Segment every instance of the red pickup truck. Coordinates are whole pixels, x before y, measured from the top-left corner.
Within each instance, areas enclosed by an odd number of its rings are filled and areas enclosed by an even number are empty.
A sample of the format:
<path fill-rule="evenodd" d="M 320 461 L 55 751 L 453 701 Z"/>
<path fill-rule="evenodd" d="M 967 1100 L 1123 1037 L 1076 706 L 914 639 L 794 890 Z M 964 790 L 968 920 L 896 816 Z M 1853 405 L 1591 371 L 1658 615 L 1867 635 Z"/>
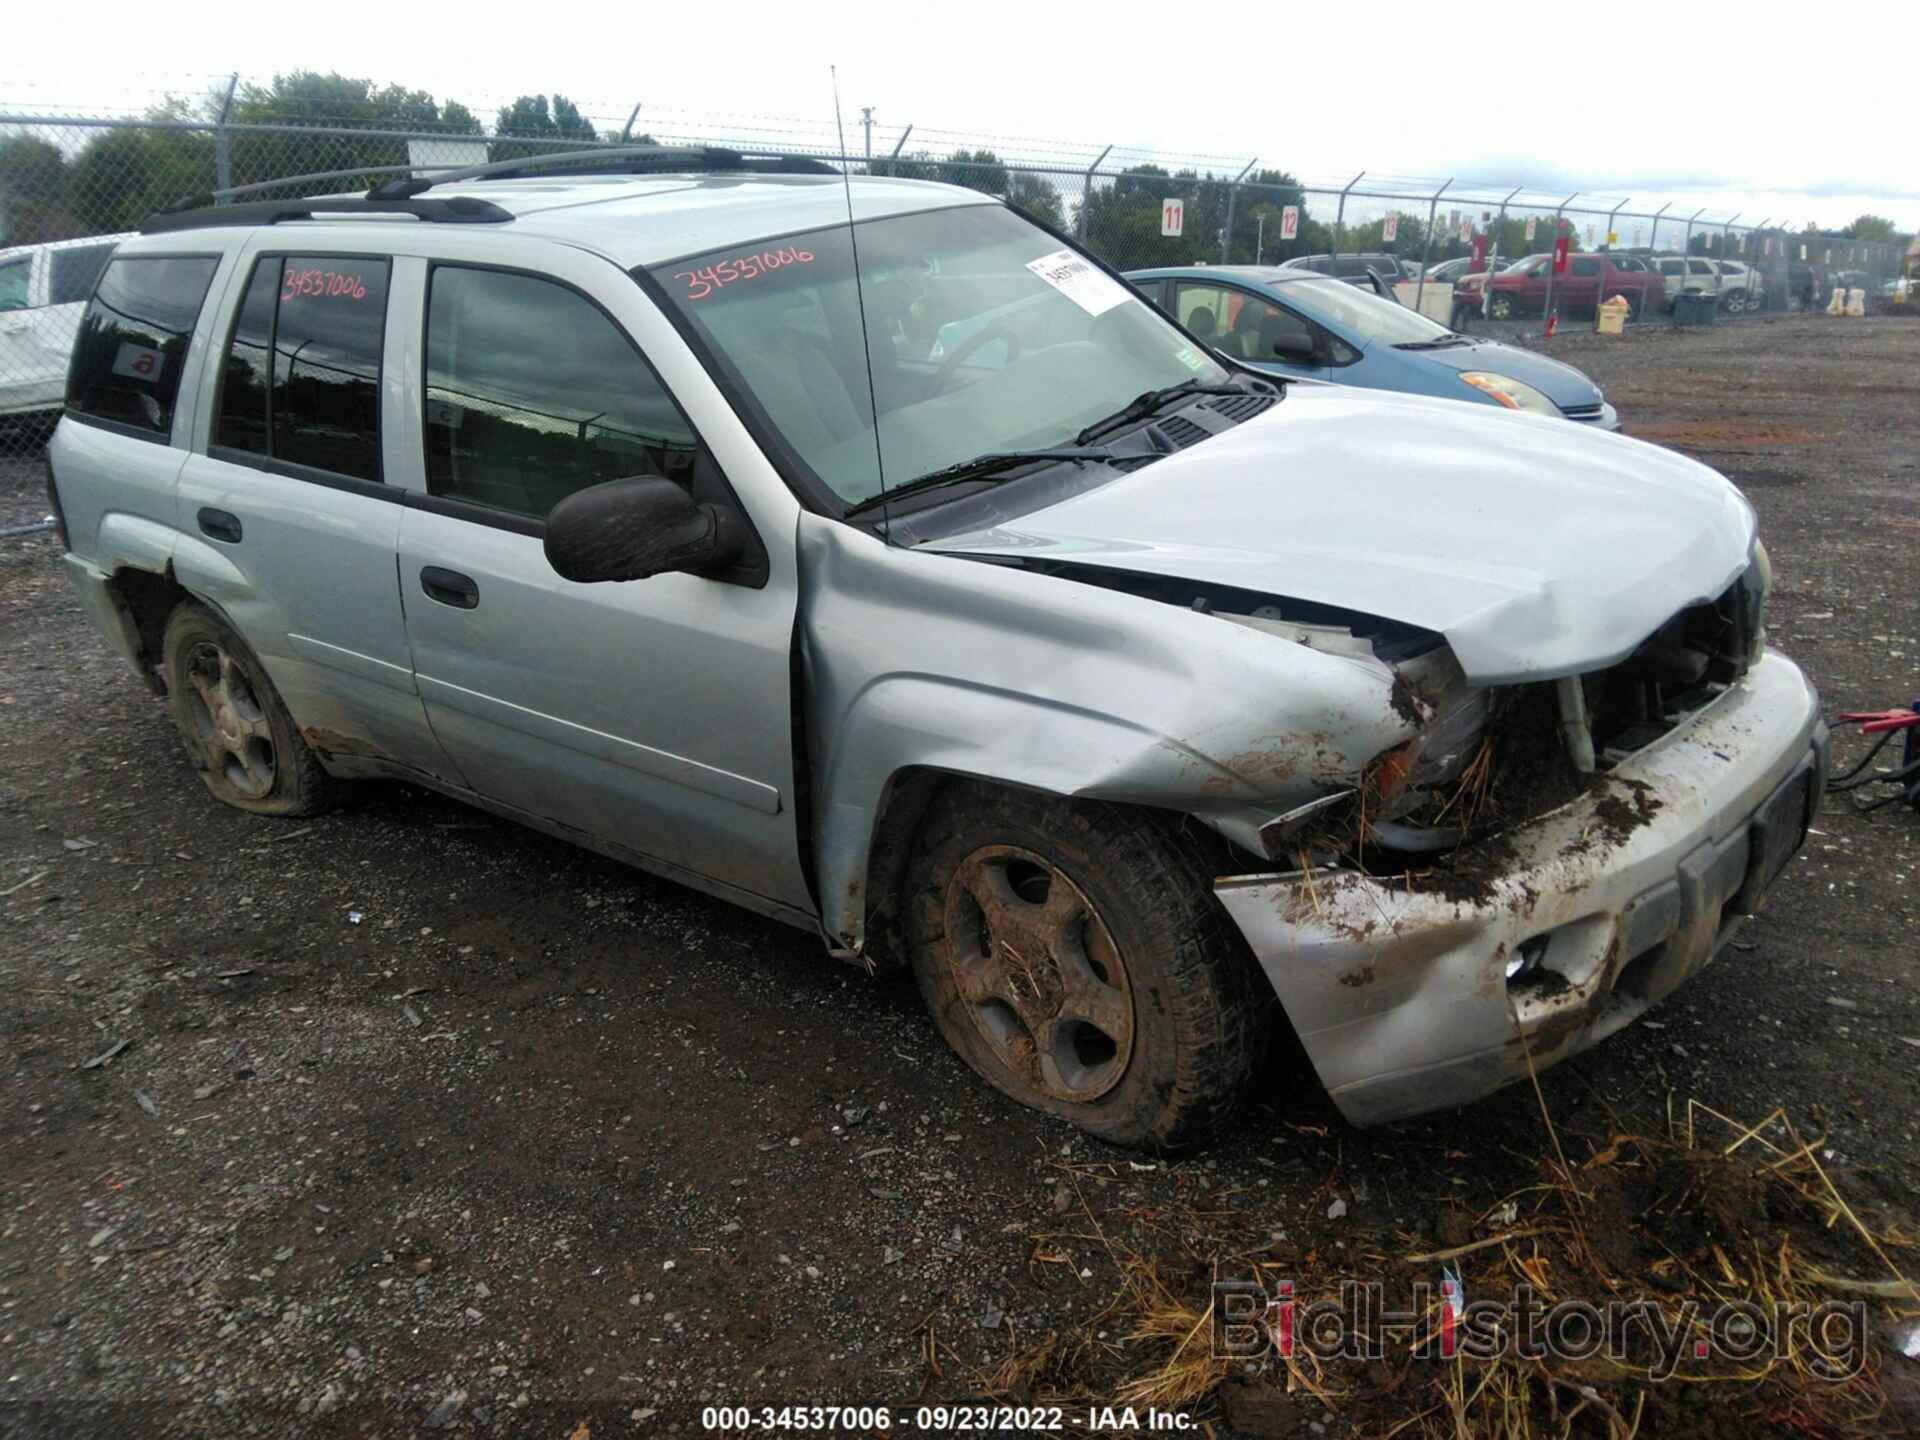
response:
<path fill-rule="evenodd" d="M 1632 318 L 1664 309 L 1666 294 L 1664 278 L 1641 257 L 1599 253 L 1569 255 L 1566 273 L 1551 276 L 1552 254 L 1533 254 L 1497 275 L 1474 274 L 1463 277 L 1455 286 L 1455 308 L 1479 311 L 1482 307 L 1482 287 L 1492 287 L 1484 309 L 1489 318 L 1502 319 L 1544 313 L 1551 281 L 1552 300 L 1562 315 L 1580 311 L 1591 313 L 1600 301 L 1618 295 L 1628 301 Z"/>

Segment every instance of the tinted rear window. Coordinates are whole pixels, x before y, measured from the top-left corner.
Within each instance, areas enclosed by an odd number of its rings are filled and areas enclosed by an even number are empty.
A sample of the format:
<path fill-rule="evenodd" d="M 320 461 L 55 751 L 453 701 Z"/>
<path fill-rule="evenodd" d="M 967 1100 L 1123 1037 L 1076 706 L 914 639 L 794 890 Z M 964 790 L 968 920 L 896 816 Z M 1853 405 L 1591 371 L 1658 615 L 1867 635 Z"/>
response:
<path fill-rule="evenodd" d="M 74 412 L 163 436 L 169 434 L 188 343 L 218 262 L 214 257 L 142 257 L 113 260 L 106 268 L 79 327 L 69 380 L 67 404 Z"/>
<path fill-rule="evenodd" d="M 98 245 L 70 247 L 53 251 L 50 256 L 49 303 L 53 305 L 84 303 L 91 295 L 95 284 L 114 250 L 112 242 Z"/>
<path fill-rule="evenodd" d="M 236 318 L 223 365 L 222 394 L 214 432 L 216 445 L 368 481 L 381 480 L 379 392 L 389 264 L 377 257 L 269 256 L 258 261 Z"/>

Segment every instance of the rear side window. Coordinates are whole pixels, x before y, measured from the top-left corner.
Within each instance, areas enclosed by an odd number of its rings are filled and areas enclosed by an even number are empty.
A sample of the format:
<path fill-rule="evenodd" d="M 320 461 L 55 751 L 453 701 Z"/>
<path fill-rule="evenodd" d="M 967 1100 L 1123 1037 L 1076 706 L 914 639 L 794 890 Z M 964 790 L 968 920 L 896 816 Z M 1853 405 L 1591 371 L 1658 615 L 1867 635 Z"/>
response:
<path fill-rule="evenodd" d="M 31 265 L 30 256 L 0 264 L 0 312 L 19 310 L 29 308 Z"/>
<path fill-rule="evenodd" d="M 88 300 L 101 273 L 115 249 L 112 244 L 61 248 L 50 252 L 49 304 L 58 305 L 84 303 Z"/>
<path fill-rule="evenodd" d="M 116 259 L 107 266 L 79 327 L 68 385 L 67 404 L 75 413 L 163 436 L 170 432 L 187 346 L 218 262 L 214 257 L 141 257 Z"/>
<path fill-rule="evenodd" d="M 609 480 L 650 475 L 666 478 L 698 494 L 708 493 L 713 468 L 691 427 L 628 337 L 589 300 L 558 283 L 514 273 L 436 266 L 432 273 L 427 328 L 426 454 L 428 493 L 542 520 L 559 500 L 579 489 Z"/>
<path fill-rule="evenodd" d="M 258 261 L 239 310 L 224 360 L 221 401 L 215 429 L 215 445 L 365 481 L 380 481 L 380 384 L 389 263 L 380 257 L 264 257 Z"/>

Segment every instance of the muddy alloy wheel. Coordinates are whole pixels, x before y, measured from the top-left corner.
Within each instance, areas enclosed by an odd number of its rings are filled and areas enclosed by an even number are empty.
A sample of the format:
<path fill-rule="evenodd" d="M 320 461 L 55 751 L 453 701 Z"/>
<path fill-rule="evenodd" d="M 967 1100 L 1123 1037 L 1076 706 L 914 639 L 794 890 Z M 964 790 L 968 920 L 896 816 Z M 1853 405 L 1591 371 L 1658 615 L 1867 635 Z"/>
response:
<path fill-rule="evenodd" d="M 1067 1102 L 1089 1102 L 1110 1091 L 1124 1073 L 1132 1051 L 1134 1028 L 1133 999 L 1127 972 L 1110 934 L 1087 897 L 1061 872 L 1037 854 L 1008 845 L 983 846 L 963 859 L 947 885 L 944 958 L 955 990 L 980 1033 L 1010 1071 L 1045 1096 Z"/>
<path fill-rule="evenodd" d="M 178 607 L 168 619 L 163 644 L 163 668 L 175 723 L 188 757 L 213 795 L 233 807 L 260 814 L 309 815 L 324 809 L 334 797 L 331 782 L 299 734 L 265 671 L 237 633 L 209 610 L 191 602 Z"/>
<path fill-rule="evenodd" d="M 942 1035 L 966 1064 L 1007 1095 L 1115 1143 L 1165 1150 L 1203 1141 L 1231 1114 L 1263 1052 L 1276 1009 L 1271 990 L 1210 888 L 1224 860 L 1168 818 L 1149 811 L 956 781 L 937 794 L 922 823 L 909 866 L 905 935 L 919 988 Z"/>
<path fill-rule="evenodd" d="M 1512 318 L 1515 306 L 1514 300 L 1510 296 L 1496 294 L 1489 302 L 1488 311 L 1489 318 L 1497 320 L 1506 320 Z"/>
<path fill-rule="evenodd" d="M 260 800 L 272 792 L 276 774 L 272 728 L 245 674 L 240 670 L 233 656 L 212 640 L 202 640 L 186 654 L 184 672 L 190 687 L 182 699 L 209 770 L 215 772 L 241 799 Z"/>

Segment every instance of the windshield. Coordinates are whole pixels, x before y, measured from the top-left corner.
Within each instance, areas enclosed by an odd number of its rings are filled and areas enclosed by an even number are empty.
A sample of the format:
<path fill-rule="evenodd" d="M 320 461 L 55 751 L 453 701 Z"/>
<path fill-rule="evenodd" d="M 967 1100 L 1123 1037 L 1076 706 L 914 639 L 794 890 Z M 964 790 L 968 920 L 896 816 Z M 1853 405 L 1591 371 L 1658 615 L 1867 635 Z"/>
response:
<path fill-rule="evenodd" d="M 1341 331 L 1346 339 L 1366 345 L 1376 342 L 1391 345 L 1426 342 L 1446 338 L 1451 331 L 1414 311 L 1339 280 L 1313 280 L 1289 282 L 1273 291 L 1283 301 L 1294 302 L 1311 317 Z"/>
<path fill-rule="evenodd" d="M 1133 291 L 1008 208 L 983 204 L 863 221 L 856 232 L 861 284 L 857 294 L 847 226 L 735 246 L 653 268 L 651 273 L 710 348 L 729 380 L 757 406 L 792 458 L 845 504 L 880 492 L 873 412 L 888 487 L 986 453 L 1068 445 L 1080 431 L 1146 392 L 1185 382 L 1225 384 L 1229 374 Z"/>

